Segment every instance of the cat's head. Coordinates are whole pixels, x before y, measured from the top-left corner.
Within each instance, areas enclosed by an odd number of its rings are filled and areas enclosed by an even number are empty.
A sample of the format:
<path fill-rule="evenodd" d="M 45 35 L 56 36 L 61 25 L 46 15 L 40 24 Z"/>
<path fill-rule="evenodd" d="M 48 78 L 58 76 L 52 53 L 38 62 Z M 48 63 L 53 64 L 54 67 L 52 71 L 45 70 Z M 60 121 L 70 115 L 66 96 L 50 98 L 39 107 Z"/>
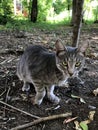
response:
<path fill-rule="evenodd" d="M 86 50 L 88 46 L 88 43 L 87 42 L 81 45 L 82 46 L 77 48 L 77 47 L 64 46 L 58 39 L 55 45 L 56 47 L 56 62 L 58 67 L 63 70 L 63 72 L 69 76 L 74 76 L 78 75 L 78 74 L 81 70 L 83 68 L 85 59 L 84 56 Z"/>

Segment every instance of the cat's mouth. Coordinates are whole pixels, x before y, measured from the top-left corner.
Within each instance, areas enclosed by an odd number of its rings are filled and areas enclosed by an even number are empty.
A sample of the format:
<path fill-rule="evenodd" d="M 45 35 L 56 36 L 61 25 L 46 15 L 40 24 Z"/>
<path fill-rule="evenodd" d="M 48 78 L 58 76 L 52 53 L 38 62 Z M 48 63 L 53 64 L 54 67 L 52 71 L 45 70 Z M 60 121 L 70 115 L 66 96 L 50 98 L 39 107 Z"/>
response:
<path fill-rule="evenodd" d="M 78 72 L 70 73 L 68 72 L 70 78 L 77 77 L 78 77 Z"/>
<path fill-rule="evenodd" d="M 77 77 L 79 73 L 79 71 L 77 70 L 68 70 L 68 73 L 69 77 Z"/>
<path fill-rule="evenodd" d="M 73 73 L 69 73 L 69 76 L 72 77 L 73 77 Z"/>
<path fill-rule="evenodd" d="M 69 77 L 72 78 L 70 77 L 75 77 L 76 75 L 76 73 L 74 73 L 68 72 Z"/>
<path fill-rule="evenodd" d="M 72 77 L 74 75 L 74 71 L 71 69 L 69 70 L 68 71 L 69 77 Z"/>

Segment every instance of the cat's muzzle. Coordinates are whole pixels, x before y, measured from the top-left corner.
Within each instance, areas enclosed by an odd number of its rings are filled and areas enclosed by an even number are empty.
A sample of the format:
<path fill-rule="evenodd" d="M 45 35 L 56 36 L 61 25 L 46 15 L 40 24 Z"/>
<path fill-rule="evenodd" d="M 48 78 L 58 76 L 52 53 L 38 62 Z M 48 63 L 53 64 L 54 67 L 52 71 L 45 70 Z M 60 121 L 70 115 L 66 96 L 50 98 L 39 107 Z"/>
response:
<path fill-rule="evenodd" d="M 73 75 L 74 74 L 70 72 L 69 74 L 71 78 Z"/>

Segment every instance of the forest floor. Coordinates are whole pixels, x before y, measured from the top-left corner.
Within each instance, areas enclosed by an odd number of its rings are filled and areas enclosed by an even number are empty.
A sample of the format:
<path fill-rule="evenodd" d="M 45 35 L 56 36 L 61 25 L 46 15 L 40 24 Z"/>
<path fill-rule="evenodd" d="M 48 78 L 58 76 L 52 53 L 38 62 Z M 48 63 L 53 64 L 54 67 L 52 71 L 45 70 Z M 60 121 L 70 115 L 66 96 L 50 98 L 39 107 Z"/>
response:
<path fill-rule="evenodd" d="M 18 78 L 16 75 L 16 66 L 20 56 L 23 52 L 26 47 L 32 44 L 40 44 L 44 46 L 48 49 L 53 51 L 55 50 L 54 46 L 56 39 L 62 39 L 62 41 L 66 44 L 70 45 L 71 41 L 72 33 L 72 28 L 70 27 L 64 27 L 63 25 L 63 27 L 56 30 L 55 31 L 51 30 L 37 29 L 33 29 L 32 33 L 28 32 L 20 31 L 0 31 L 0 130 L 10 130 L 15 127 L 21 125 L 26 124 L 35 120 L 36 120 L 36 117 L 34 118 L 31 115 L 33 115 L 35 115 L 39 117 L 47 117 L 51 115 L 57 115 L 62 114 L 68 112 L 72 112 L 72 116 L 65 118 L 60 118 L 52 120 L 41 122 L 37 124 L 30 127 L 24 128 L 24 130 L 76 130 L 75 121 L 81 122 L 82 121 L 90 121 L 87 125 L 89 129 L 90 130 L 98 130 L 98 96 L 96 96 L 93 92 L 94 90 L 98 88 L 98 27 L 94 26 L 89 28 L 83 29 L 81 33 L 80 42 L 84 42 L 85 40 L 89 39 L 89 47 L 87 52 L 86 53 L 86 66 L 83 71 L 80 75 L 81 79 L 84 81 L 84 85 L 79 84 L 77 80 L 75 78 L 72 83 L 71 81 L 70 88 L 64 88 L 56 87 L 55 92 L 61 99 L 61 100 L 60 104 L 56 105 L 55 105 L 50 102 L 49 102 L 46 97 L 43 102 L 39 107 L 32 104 L 31 100 L 30 100 L 35 94 L 34 88 L 32 87 L 29 94 L 29 98 L 26 93 L 21 91 L 22 85 L 23 84 Z M 67 123 L 66 123 L 65 119 L 74 119 L 72 118 L 77 117 L 76 119 Z M 90 112 L 94 112 L 94 118 L 89 117 Z M 15 106 L 14 107 L 19 110 L 16 110 L 11 106 Z M 27 112 L 25 114 L 23 111 Z M 27 113 L 32 114 L 30 115 L 27 114 Z M 82 130 L 83 129 L 78 129 L 78 130 Z M 10 106 L 6 105 L 9 104 Z"/>

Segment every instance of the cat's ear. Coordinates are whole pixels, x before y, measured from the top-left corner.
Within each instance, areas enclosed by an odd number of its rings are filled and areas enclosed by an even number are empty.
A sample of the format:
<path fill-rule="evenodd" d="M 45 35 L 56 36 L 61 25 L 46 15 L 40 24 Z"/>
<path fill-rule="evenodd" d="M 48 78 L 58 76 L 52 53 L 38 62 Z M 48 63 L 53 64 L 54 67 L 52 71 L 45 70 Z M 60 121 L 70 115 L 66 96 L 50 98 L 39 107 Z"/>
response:
<path fill-rule="evenodd" d="M 86 51 L 89 46 L 89 41 L 88 40 L 84 42 L 81 46 L 81 47 L 78 48 L 78 51 L 83 54 L 85 54 Z"/>
<path fill-rule="evenodd" d="M 57 40 L 55 44 L 56 49 L 56 53 L 58 56 L 66 54 L 65 53 L 65 48 L 63 44 L 62 44 L 60 40 Z"/>
<path fill-rule="evenodd" d="M 60 40 L 57 40 L 55 44 L 56 50 L 57 51 L 63 51 L 65 48 L 63 44 L 62 44 Z"/>

